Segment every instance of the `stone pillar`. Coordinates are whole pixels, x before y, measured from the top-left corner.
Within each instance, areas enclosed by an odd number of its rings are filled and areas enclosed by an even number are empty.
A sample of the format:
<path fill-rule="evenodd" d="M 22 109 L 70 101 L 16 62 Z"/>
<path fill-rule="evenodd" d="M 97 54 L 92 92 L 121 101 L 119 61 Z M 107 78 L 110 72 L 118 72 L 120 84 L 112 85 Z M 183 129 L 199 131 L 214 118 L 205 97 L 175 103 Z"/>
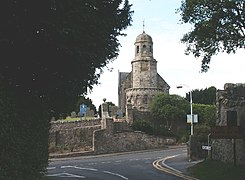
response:
<path fill-rule="evenodd" d="M 109 114 L 108 109 L 109 111 L 108 106 L 108 104 L 107 103 L 103 103 L 101 106 L 102 119 L 101 122 L 101 129 L 106 129 L 106 118 L 109 118 Z"/>
<path fill-rule="evenodd" d="M 128 103 L 126 107 L 126 119 L 127 123 L 131 125 L 133 122 L 133 113 L 132 104 L 130 103 Z"/>

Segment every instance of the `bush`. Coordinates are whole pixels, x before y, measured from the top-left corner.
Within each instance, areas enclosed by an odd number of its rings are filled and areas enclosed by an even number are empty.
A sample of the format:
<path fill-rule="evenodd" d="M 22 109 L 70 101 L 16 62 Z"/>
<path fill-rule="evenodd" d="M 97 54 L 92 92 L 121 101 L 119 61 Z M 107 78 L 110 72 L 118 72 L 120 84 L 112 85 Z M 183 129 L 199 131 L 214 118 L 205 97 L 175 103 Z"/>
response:
<path fill-rule="evenodd" d="M 140 131 L 144 132 L 148 134 L 153 134 L 153 129 L 152 125 L 148 122 L 144 121 L 141 121 L 137 120 L 139 121 L 134 121 L 132 125 L 133 130 Z"/>
<path fill-rule="evenodd" d="M 37 179 L 42 177 L 42 175 L 46 172 L 46 168 L 48 164 L 48 145 L 49 125 L 48 119 L 46 115 L 41 113 L 42 111 L 42 107 L 39 101 L 32 100 L 28 99 L 28 96 L 18 96 L 13 94 L 6 90 L 0 88 L 0 119 L 1 123 L 0 130 L 0 147 L 1 151 L 0 156 L 0 179 L 6 179 L 4 180 L 13 179 L 28 179 Z"/>

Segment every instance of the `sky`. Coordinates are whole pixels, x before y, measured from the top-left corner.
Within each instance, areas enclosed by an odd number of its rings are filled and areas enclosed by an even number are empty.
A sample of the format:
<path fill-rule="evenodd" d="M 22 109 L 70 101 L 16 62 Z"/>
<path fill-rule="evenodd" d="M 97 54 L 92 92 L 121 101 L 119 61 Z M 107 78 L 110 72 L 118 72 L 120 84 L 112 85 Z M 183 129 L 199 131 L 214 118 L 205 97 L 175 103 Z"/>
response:
<path fill-rule="evenodd" d="M 223 89 L 225 83 L 245 83 L 245 52 L 242 48 L 234 54 L 221 53 L 213 57 L 210 64 L 210 69 L 205 73 L 201 73 L 201 59 L 195 59 L 193 55 L 185 55 L 185 51 L 186 45 L 180 42 L 183 35 L 191 30 L 191 24 L 181 24 L 180 19 L 180 15 L 175 11 L 181 6 L 181 0 L 130 0 L 134 13 L 132 17 L 133 20 L 132 25 L 122 32 L 128 35 L 126 36 L 122 36 L 118 38 L 121 45 L 119 55 L 113 62 L 108 64 L 99 80 L 99 85 L 94 85 L 92 92 L 89 92 L 87 96 L 92 100 L 94 105 L 98 108 L 103 101 L 103 98 L 118 105 L 118 72 L 131 72 L 131 62 L 135 56 L 134 52 L 135 49 L 134 44 L 137 36 L 143 32 L 143 20 L 145 25 L 144 29 L 146 34 L 151 35 L 153 42 L 153 55 L 157 62 L 157 71 L 161 76 L 170 86 L 170 94 L 177 94 L 184 97 L 190 90 L 199 89 L 204 89 L 213 86 L 219 89 Z M 180 83 L 184 85 L 182 89 L 176 89 Z M 112 72 L 108 70 L 112 68 Z"/>

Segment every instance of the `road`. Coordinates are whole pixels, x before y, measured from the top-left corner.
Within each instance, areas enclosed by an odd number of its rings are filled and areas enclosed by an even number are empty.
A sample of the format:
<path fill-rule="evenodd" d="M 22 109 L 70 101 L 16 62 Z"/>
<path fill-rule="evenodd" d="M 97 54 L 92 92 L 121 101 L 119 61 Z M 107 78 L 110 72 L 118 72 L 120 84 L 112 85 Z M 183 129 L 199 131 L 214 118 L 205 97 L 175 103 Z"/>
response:
<path fill-rule="evenodd" d="M 180 154 L 187 153 L 186 148 L 182 148 L 172 149 L 153 151 L 148 151 L 133 153 L 128 153 L 105 155 L 94 156 L 71 158 L 65 159 L 52 161 L 49 163 L 47 176 L 52 180 L 56 180 L 60 179 L 63 180 L 70 179 L 68 180 L 82 179 L 105 180 L 125 180 L 129 179 L 134 180 L 149 180 L 153 179 L 155 180 L 160 179 L 175 180 L 181 179 L 181 178 L 160 171 L 153 166 L 153 162 L 156 160 Z"/>

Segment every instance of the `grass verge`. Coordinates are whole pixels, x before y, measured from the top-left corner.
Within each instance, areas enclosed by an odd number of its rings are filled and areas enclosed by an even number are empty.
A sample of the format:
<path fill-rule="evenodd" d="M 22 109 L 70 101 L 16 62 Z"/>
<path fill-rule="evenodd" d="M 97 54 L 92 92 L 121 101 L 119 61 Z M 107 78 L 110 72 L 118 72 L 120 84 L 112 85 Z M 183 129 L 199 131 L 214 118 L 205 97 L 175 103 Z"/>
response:
<path fill-rule="evenodd" d="M 219 161 L 211 160 L 206 160 L 202 162 L 197 164 L 194 166 L 190 167 L 190 169 L 189 170 L 192 175 L 202 180 L 245 180 L 245 166 L 234 166 L 233 164 L 225 163 Z"/>

